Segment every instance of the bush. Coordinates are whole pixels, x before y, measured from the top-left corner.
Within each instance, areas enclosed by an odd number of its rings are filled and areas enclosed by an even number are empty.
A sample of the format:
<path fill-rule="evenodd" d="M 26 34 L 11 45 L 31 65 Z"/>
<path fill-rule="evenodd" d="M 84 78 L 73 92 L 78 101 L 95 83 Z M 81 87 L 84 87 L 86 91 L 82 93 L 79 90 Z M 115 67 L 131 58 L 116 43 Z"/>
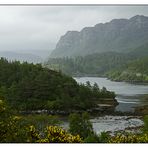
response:
<path fill-rule="evenodd" d="M 137 135 L 133 134 L 128 134 L 122 135 L 124 134 L 119 134 L 115 136 L 110 138 L 109 143 L 148 143 L 148 133 L 146 134 L 141 134 Z"/>
<path fill-rule="evenodd" d="M 29 140 L 30 138 L 29 142 L 45 143 L 81 143 L 82 141 L 79 135 L 74 136 L 68 133 L 64 130 L 61 128 L 57 126 L 48 126 L 44 133 L 43 132 L 41 136 L 39 133 L 40 132 L 37 132 L 34 126 L 30 126 L 30 136 Z"/>
<path fill-rule="evenodd" d="M 99 143 L 100 141 L 99 136 L 96 135 L 96 134 L 92 134 L 90 135 L 86 138 L 84 140 L 85 143 Z"/>
<path fill-rule="evenodd" d="M 91 122 L 89 121 L 89 117 L 88 113 L 84 112 L 86 113 L 81 114 L 83 115 L 77 114 L 75 113 L 70 115 L 69 118 L 69 130 L 71 134 L 75 135 L 79 134 L 77 135 L 80 135 L 80 137 L 84 138 L 84 139 L 88 137 L 88 136 L 93 134 L 94 132 L 93 133 L 93 128 Z"/>
<path fill-rule="evenodd" d="M 110 139 L 110 135 L 108 133 L 104 132 L 103 132 L 99 135 L 98 135 L 95 133 L 92 134 L 88 136 L 88 137 L 84 139 L 84 142 L 89 143 L 108 143 L 109 139 Z"/>
<path fill-rule="evenodd" d="M 100 136 L 99 137 L 100 143 L 107 143 L 109 140 L 111 136 L 107 133 L 106 132 L 102 132 Z"/>
<path fill-rule="evenodd" d="M 143 122 L 144 120 L 144 128 L 143 129 L 144 133 L 148 133 L 148 115 L 145 116 Z"/>
<path fill-rule="evenodd" d="M 27 136 L 26 127 L 21 125 L 20 123 L 21 117 L 14 114 L 12 110 L 8 107 L 5 101 L 5 99 L 1 98 L 0 101 L 0 142 L 2 143 L 19 142 L 26 142 L 27 138 Z"/>

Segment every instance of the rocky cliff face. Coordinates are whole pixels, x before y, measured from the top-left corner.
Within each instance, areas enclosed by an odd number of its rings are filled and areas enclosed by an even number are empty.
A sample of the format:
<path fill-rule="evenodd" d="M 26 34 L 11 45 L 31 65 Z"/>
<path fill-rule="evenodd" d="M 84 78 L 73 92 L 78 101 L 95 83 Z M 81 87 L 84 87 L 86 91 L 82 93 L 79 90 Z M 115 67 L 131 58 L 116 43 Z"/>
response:
<path fill-rule="evenodd" d="M 115 19 L 107 23 L 103 24 L 102 23 L 98 24 L 93 27 L 87 27 L 81 30 L 80 32 L 76 31 L 69 31 L 63 36 L 60 39 L 56 46 L 55 50 L 51 53 L 51 57 L 57 57 L 72 56 L 76 56 L 80 55 L 83 56 L 88 54 L 105 52 L 109 51 L 126 52 L 138 47 L 148 42 L 148 17 L 144 16 L 137 15 L 129 19 Z"/>

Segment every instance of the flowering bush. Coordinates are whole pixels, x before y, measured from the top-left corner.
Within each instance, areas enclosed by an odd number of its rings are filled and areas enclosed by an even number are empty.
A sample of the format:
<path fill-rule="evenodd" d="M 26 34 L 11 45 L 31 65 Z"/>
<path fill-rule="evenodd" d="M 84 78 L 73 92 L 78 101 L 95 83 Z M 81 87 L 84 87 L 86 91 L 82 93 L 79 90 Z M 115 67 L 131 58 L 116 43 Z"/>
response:
<path fill-rule="evenodd" d="M 27 140 L 27 131 L 25 126 L 20 124 L 21 120 L 22 120 L 20 116 L 15 115 L 11 109 L 6 103 L 5 99 L 4 98 L 0 98 L 0 143 L 9 143 L 16 142 L 14 143 L 19 142 L 26 142 Z"/>
<path fill-rule="evenodd" d="M 148 143 L 148 133 L 144 134 L 137 135 L 133 134 L 126 134 L 128 135 L 119 134 L 114 137 L 112 137 L 109 141 L 109 143 Z"/>
<path fill-rule="evenodd" d="M 44 135 L 39 134 L 39 132 L 37 132 L 34 126 L 30 126 L 30 140 L 29 142 L 45 143 L 81 143 L 82 141 L 79 135 L 74 136 L 68 133 L 60 127 L 56 126 L 48 126 L 45 131 Z"/>
<path fill-rule="evenodd" d="M 90 133 L 87 138 L 83 141 L 80 137 L 77 132 L 79 130 L 80 126 L 72 126 L 74 133 L 71 134 L 67 132 L 60 127 L 56 126 L 47 126 L 46 130 L 44 131 L 36 130 L 35 126 L 32 125 L 31 122 L 25 123 L 23 117 L 18 116 L 14 114 L 12 110 L 7 106 L 5 99 L 1 98 L 0 99 L 0 143 L 4 142 L 8 143 L 9 142 L 15 142 L 15 143 L 19 142 L 23 143 L 27 142 L 34 143 L 32 142 L 39 143 L 72 143 L 91 142 L 95 142 L 100 143 L 98 142 L 113 143 L 148 143 L 148 117 L 147 115 L 144 119 L 144 126 L 143 133 L 141 134 L 127 134 L 129 133 L 121 134 L 117 134 L 117 135 L 113 137 L 109 136 L 105 133 L 102 133 L 100 137 L 95 134 L 91 133 L 93 132 L 88 132 Z M 83 132 L 83 131 L 87 130 L 92 129 L 90 123 L 86 122 L 88 124 L 83 124 L 86 126 L 81 126 L 82 129 L 82 133 L 84 133 L 84 136 L 87 135 L 88 131 L 87 132 Z M 78 120 L 75 120 L 80 118 L 73 118 L 76 116 L 73 116 L 72 121 L 73 125 L 76 125 L 77 122 L 73 122 Z M 84 121 L 88 121 L 88 117 L 84 115 Z M 79 122 L 81 123 L 83 123 L 84 122 Z M 80 136 L 83 138 L 85 137 Z"/>

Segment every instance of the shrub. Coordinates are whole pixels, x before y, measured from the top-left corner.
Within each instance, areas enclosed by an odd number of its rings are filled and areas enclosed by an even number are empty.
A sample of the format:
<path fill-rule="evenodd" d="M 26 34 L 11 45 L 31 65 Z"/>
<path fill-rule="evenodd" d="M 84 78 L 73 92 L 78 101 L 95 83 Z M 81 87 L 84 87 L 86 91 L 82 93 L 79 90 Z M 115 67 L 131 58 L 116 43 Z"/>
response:
<path fill-rule="evenodd" d="M 148 133 L 146 134 L 139 134 L 141 135 L 130 134 L 122 135 L 124 134 L 119 134 L 111 138 L 110 137 L 109 143 L 148 143 Z"/>
<path fill-rule="evenodd" d="M 95 134 L 92 134 L 90 135 L 86 138 L 84 140 L 85 143 L 99 143 L 100 141 L 99 136 Z"/>
<path fill-rule="evenodd" d="M 144 128 L 143 129 L 144 133 L 148 133 L 148 115 L 144 116 L 144 121 L 143 119 L 144 123 Z"/>
<path fill-rule="evenodd" d="M 92 134 L 88 136 L 88 137 L 84 139 L 84 142 L 89 143 L 108 143 L 109 139 L 110 139 L 110 135 L 108 133 L 104 132 L 103 132 L 99 135 L 98 135 L 95 133 Z"/>
<path fill-rule="evenodd" d="M 93 134 L 94 132 L 93 133 L 93 128 L 91 122 L 89 121 L 89 117 L 88 113 L 84 112 L 86 113 L 81 114 L 83 115 L 77 114 L 75 113 L 70 115 L 69 118 L 69 130 L 71 134 L 75 135 L 79 134 L 77 135 L 80 135 L 80 137 L 84 138 L 84 139 L 88 137 L 88 136 Z"/>
<path fill-rule="evenodd" d="M 48 126 L 44 133 L 42 133 L 42 135 L 37 132 L 34 126 L 30 126 L 30 133 L 29 131 L 30 135 L 29 142 L 45 143 L 81 143 L 82 141 L 79 135 L 74 136 L 68 133 L 60 127 L 56 126 Z"/>

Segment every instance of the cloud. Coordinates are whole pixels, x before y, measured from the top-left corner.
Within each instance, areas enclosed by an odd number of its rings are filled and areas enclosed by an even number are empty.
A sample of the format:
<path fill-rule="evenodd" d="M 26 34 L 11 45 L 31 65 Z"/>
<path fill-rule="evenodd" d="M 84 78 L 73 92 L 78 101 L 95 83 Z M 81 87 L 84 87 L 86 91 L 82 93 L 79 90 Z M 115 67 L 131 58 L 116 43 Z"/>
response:
<path fill-rule="evenodd" d="M 129 18 L 133 16 L 138 14 L 142 14 L 148 16 L 148 6 L 0 6 L 0 50 L 8 50 L 43 49 L 47 49 L 51 50 L 54 49 L 55 45 L 58 41 L 61 35 L 63 35 L 69 30 L 76 30 L 80 31 L 83 28 L 87 26 L 93 26 L 98 23 L 104 23 L 109 21 L 115 18 Z"/>

